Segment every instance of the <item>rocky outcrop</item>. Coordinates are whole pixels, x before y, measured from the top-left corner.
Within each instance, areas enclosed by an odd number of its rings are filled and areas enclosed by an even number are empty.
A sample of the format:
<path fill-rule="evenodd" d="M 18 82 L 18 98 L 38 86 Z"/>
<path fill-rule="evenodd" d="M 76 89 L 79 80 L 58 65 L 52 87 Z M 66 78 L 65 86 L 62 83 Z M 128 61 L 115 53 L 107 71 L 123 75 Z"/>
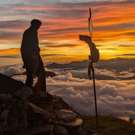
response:
<path fill-rule="evenodd" d="M 82 118 L 71 109 L 61 98 L 53 96 L 48 94 L 48 96 L 46 97 L 35 96 L 33 91 L 29 88 L 24 85 L 23 83 L 10 78 L 4 75 L 0 74 L 0 135 L 40 135 L 44 134 L 51 135 L 74 135 L 79 134 L 83 135 L 84 132 L 82 132 L 81 127 L 83 123 L 83 122 Z"/>

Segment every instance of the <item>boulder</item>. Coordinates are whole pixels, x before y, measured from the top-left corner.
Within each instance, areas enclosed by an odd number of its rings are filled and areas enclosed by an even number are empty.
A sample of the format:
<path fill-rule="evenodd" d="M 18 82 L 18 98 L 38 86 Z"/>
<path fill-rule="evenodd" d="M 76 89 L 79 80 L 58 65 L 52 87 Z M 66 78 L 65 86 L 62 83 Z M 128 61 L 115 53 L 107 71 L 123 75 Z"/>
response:
<path fill-rule="evenodd" d="M 36 135 L 40 134 L 57 135 L 71 135 L 78 134 L 81 126 L 83 123 L 83 121 L 80 116 L 73 111 L 61 98 L 48 94 L 48 96 L 46 97 L 39 96 L 39 97 L 35 96 L 30 88 L 25 86 L 22 82 L 13 79 L 4 75 L 0 74 L 0 135 L 3 135 L 3 133 L 6 133 L 6 135 L 11 135 L 9 134 L 18 135 Z"/>
<path fill-rule="evenodd" d="M 65 127 L 59 125 L 55 125 L 54 130 L 55 135 L 70 135 L 68 131 Z"/>

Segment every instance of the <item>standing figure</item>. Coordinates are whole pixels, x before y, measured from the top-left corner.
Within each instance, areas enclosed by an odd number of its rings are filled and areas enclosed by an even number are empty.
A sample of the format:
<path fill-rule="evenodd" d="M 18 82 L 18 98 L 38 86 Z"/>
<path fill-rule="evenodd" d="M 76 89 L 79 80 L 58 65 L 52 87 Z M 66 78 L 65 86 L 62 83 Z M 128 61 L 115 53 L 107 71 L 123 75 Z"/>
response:
<path fill-rule="evenodd" d="M 34 76 L 37 76 L 38 78 L 38 83 L 37 81 L 38 86 L 39 87 L 37 88 L 46 94 L 46 78 L 44 66 L 40 55 L 39 41 L 38 38 L 38 31 L 40 27 L 42 24 L 40 20 L 34 19 L 33 19 L 29 28 L 25 30 L 24 34 L 23 35 L 21 47 L 21 51 L 22 59 L 24 63 L 24 66 L 23 66 L 26 70 L 27 77 L 25 83 L 27 86 L 32 87 L 33 85 L 33 80 Z"/>

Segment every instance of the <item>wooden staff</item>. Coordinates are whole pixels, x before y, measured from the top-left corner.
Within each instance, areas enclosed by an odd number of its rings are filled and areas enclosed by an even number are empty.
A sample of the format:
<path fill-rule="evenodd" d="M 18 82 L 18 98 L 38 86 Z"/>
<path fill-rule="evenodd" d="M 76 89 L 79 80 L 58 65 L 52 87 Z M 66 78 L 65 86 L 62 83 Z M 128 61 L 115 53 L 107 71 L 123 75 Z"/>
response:
<path fill-rule="evenodd" d="M 90 80 L 92 76 L 93 83 L 94 97 L 95 108 L 96 120 L 96 129 L 98 129 L 98 116 L 97 101 L 96 86 L 95 76 L 95 72 L 94 65 L 92 64 L 94 64 L 92 60 L 92 58 L 93 57 L 89 56 L 89 60 L 88 73 L 89 78 Z M 89 12 L 88 25 L 90 37 L 92 40 L 93 27 L 92 16 L 92 12 L 91 8 L 89 8 Z M 90 46 L 90 51 L 91 55 L 93 52 L 91 51 L 93 51 Z"/>

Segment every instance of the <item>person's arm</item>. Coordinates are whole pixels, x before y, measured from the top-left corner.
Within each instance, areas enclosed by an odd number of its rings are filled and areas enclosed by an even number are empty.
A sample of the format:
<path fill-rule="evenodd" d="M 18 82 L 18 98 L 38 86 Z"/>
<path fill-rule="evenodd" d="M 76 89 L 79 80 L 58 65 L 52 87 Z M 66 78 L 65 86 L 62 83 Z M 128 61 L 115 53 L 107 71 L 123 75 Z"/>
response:
<path fill-rule="evenodd" d="M 40 54 L 39 41 L 38 37 L 38 33 L 36 31 L 33 41 L 34 41 L 33 44 L 33 51 L 35 55 L 39 55 Z"/>

